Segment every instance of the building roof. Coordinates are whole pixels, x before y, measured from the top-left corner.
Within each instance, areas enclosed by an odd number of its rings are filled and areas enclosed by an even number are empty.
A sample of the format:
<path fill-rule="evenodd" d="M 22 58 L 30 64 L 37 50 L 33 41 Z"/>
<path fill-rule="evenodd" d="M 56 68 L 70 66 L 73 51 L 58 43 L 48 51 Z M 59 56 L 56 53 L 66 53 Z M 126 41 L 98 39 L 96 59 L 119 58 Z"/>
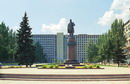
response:
<path fill-rule="evenodd" d="M 129 19 L 125 24 L 125 25 L 129 23 L 130 21 Z"/>

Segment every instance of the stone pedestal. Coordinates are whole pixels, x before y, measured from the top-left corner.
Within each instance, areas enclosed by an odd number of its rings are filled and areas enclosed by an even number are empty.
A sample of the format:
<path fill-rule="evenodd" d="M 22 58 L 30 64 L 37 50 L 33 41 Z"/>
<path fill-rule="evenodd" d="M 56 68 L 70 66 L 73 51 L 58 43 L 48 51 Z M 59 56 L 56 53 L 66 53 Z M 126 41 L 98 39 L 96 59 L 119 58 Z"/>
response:
<path fill-rule="evenodd" d="M 75 59 L 77 59 L 76 50 L 76 42 L 74 37 L 69 37 L 67 43 L 67 61 L 63 64 L 79 64 L 77 60 Z"/>

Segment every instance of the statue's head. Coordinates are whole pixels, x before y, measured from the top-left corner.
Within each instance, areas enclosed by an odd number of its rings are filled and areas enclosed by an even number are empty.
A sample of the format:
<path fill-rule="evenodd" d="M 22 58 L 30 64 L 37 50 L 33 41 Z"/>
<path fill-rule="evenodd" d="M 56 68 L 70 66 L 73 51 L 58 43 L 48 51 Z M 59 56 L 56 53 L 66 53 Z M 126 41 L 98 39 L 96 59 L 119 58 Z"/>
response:
<path fill-rule="evenodd" d="M 70 19 L 70 22 L 72 22 L 72 19 Z"/>

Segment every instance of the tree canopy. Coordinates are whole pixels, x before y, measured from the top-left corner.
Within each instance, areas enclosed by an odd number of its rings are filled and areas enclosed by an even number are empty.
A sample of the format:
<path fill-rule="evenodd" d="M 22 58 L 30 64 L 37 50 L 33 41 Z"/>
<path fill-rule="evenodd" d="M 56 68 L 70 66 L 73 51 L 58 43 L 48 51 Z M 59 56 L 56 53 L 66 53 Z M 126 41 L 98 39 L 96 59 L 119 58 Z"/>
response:
<path fill-rule="evenodd" d="M 20 65 L 26 65 L 27 68 L 29 64 L 30 66 L 34 63 L 35 59 L 35 45 L 34 47 L 32 37 L 31 33 L 31 29 L 33 28 L 30 28 L 27 15 L 26 12 L 23 18 L 21 23 L 20 24 L 20 29 L 16 31 L 18 32 L 17 35 L 17 46 L 18 44 L 15 60 L 16 58 L 16 62 Z"/>
<path fill-rule="evenodd" d="M 45 58 L 46 55 L 43 51 L 43 49 L 40 43 L 38 42 L 36 42 L 35 47 L 36 45 L 35 58 L 36 58 L 35 61 L 37 63 L 46 63 L 47 61 L 46 56 Z"/>
<path fill-rule="evenodd" d="M 3 21 L 0 25 L 0 61 L 3 62 L 13 62 L 14 61 L 14 57 L 16 50 L 16 45 L 17 47 L 16 42 L 16 33 L 12 31 L 14 30 L 10 29 L 8 29 L 10 28 L 6 26 L 4 22 Z"/>
<path fill-rule="evenodd" d="M 96 54 L 95 54 L 98 62 L 100 61 L 105 63 L 103 64 L 113 62 L 118 64 L 119 67 L 120 63 L 124 63 L 126 59 L 126 57 L 124 53 L 124 49 L 126 42 L 126 38 L 124 34 L 124 24 L 122 20 L 120 20 L 116 19 L 111 25 L 111 29 L 106 33 L 101 35 L 99 39 L 97 45 L 96 43 L 98 51 L 98 55 Z M 91 48 L 87 48 L 90 49 L 91 51 Z M 92 58 L 94 56 L 93 54 Z"/>
<path fill-rule="evenodd" d="M 87 60 L 90 64 L 91 63 L 95 62 L 95 59 L 94 59 L 97 55 L 97 48 L 96 44 L 94 44 L 92 40 L 90 40 L 87 45 Z"/>

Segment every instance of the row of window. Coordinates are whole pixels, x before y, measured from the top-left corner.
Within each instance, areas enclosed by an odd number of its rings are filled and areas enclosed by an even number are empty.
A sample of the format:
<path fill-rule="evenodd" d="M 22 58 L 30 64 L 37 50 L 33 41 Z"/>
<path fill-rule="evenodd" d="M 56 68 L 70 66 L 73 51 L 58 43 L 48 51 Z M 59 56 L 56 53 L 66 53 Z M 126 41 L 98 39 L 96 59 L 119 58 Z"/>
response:
<path fill-rule="evenodd" d="M 56 38 L 56 35 L 33 35 L 33 38 Z"/>
<path fill-rule="evenodd" d="M 76 39 L 77 38 L 99 38 L 100 35 L 74 35 Z M 33 38 L 56 38 L 56 35 L 33 35 Z M 68 34 L 67 37 L 65 34 L 64 38 L 68 38 Z"/>
<path fill-rule="evenodd" d="M 125 31 L 126 31 L 130 30 L 130 25 L 128 25 L 127 27 L 126 25 Z"/>
<path fill-rule="evenodd" d="M 130 37 L 130 33 L 129 31 L 126 35 L 126 37 Z"/>
<path fill-rule="evenodd" d="M 77 35 L 74 37 L 79 38 L 99 38 L 100 35 Z"/>

